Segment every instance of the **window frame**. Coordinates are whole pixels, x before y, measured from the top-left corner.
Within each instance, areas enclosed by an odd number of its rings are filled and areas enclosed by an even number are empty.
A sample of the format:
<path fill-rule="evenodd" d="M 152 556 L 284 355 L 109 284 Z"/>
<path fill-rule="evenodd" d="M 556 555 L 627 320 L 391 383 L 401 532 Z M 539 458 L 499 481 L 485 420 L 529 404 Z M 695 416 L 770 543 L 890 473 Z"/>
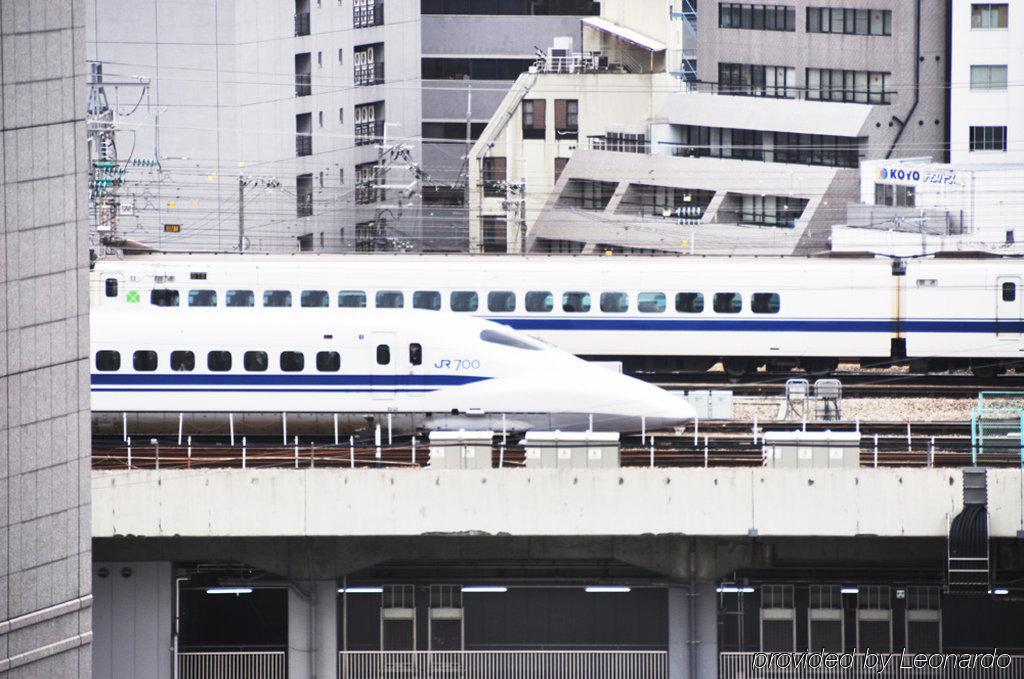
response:
<path fill-rule="evenodd" d="M 533 290 L 525 292 L 524 301 L 524 307 L 527 313 L 551 313 L 554 309 L 554 295 L 553 291 Z M 537 299 L 539 295 L 544 295 L 544 308 L 535 308 L 532 301 Z"/>
<path fill-rule="evenodd" d="M 233 367 L 233 356 L 231 350 L 211 350 L 207 352 L 206 361 L 206 368 L 208 372 L 230 372 Z M 215 357 L 219 359 L 227 358 L 226 365 L 220 364 L 224 367 L 214 367 L 214 361 Z"/>
<path fill-rule="evenodd" d="M 772 315 L 781 313 L 781 297 L 778 293 L 772 292 L 756 292 L 751 294 L 750 301 L 750 308 L 752 313 L 762 315 Z M 775 303 L 773 308 L 772 304 L 773 300 Z"/>
<path fill-rule="evenodd" d="M 255 308 L 255 303 L 256 299 L 254 290 L 250 289 L 228 289 L 225 295 L 225 306 L 228 308 Z M 250 302 L 247 304 L 240 304 L 234 303 L 236 299 L 241 293 L 244 300 Z"/>
<path fill-rule="evenodd" d="M 487 296 L 487 310 L 491 313 L 514 313 L 517 308 L 517 296 L 515 292 L 510 290 L 499 290 L 495 291 L 488 291 Z M 511 300 L 511 308 L 506 308 L 509 306 L 507 303 L 500 308 L 496 308 L 494 302 L 500 294 L 506 302 Z"/>
<path fill-rule="evenodd" d="M 287 350 L 279 352 L 279 359 L 278 363 L 279 369 L 282 373 L 299 373 L 305 371 L 305 355 L 303 351 Z M 286 357 L 288 357 L 288 361 L 286 364 Z"/>
<path fill-rule="evenodd" d="M 440 311 L 442 307 L 443 299 L 440 291 L 434 290 L 418 290 L 413 292 L 412 297 L 412 308 L 431 311 Z M 424 297 L 430 304 L 424 304 Z"/>
<path fill-rule="evenodd" d="M 644 291 L 637 294 L 637 301 L 636 305 L 638 313 L 665 313 L 668 308 L 668 298 L 666 293 L 657 291 Z M 644 307 L 653 303 L 649 300 L 644 300 L 645 296 L 653 296 L 655 305 L 661 308 Z"/>
<path fill-rule="evenodd" d="M 330 308 L 330 293 L 326 290 L 301 290 L 299 295 L 300 299 L 300 308 Z M 319 304 L 309 304 L 307 303 L 313 295 L 315 292 L 318 298 L 313 300 L 323 302 Z"/>
<path fill-rule="evenodd" d="M 243 355 L 243 370 L 246 372 L 267 372 L 269 369 L 269 356 L 268 352 L 260 350 L 246 350 Z"/>
<path fill-rule="evenodd" d="M 449 295 L 449 310 L 456 313 L 475 313 L 479 311 L 480 296 L 478 292 L 474 290 L 452 290 Z M 468 295 L 467 299 L 472 299 L 472 304 L 467 305 L 459 304 L 457 309 L 456 300 L 456 296 L 460 296 L 460 300 L 462 295 Z"/>
<path fill-rule="evenodd" d="M 628 313 L 629 309 L 629 293 L 622 291 L 602 291 L 599 296 L 599 302 L 598 307 L 601 313 Z M 617 308 L 606 308 L 610 306 L 617 306 Z M 622 303 L 624 299 L 624 306 Z"/>
<path fill-rule="evenodd" d="M 159 358 L 158 354 L 155 350 L 147 349 L 138 349 L 133 351 L 132 356 L 132 368 L 134 372 L 155 372 L 159 364 Z M 142 359 L 151 359 L 151 362 L 143 362 Z"/>
<path fill-rule="evenodd" d="M 121 358 L 120 351 L 114 350 L 103 349 L 97 350 L 94 356 L 94 363 L 95 369 L 99 372 L 118 372 L 121 368 Z M 101 359 L 111 359 L 109 363 L 105 360 L 101 364 Z"/>
<path fill-rule="evenodd" d="M 739 314 L 743 311 L 743 297 L 742 293 L 734 291 L 728 291 L 726 292 L 715 292 L 712 297 L 712 309 L 714 313 L 730 315 Z M 730 296 L 728 309 L 718 302 L 727 295 Z"/>
<path fill-rule="evenodd" d="M 374 298 L 375 303 L 374 308 L 379 309 L 405 309 L 405 302 L 404 291 L 391 289 L 376 290 Z M 382 304 L 382 300 L 387 300 L 389 295 L 398 304 Z"/>
<path fill-rule="evenodd" d="M 339 290 L 337 294 L 337 302 L 338 308 L 366 308 L 368 303 L 368 299 L 366 291 L 362 290 Z M 342 303 L 343 295 L 347 298 L 359 299 L 361 296 L 361 304 L 354 306 Z"/>
<path fill-rule="evenodd" d="M 162 308 L 180 307 L 180 290 L 169 288 L 155 288 L 150 290 L 150 305 Z M 157 298 L 162 294 L 166 294 L 171 303 L 157 303 Z"/>
<path fill-rule="evenodd" d="M 196 361 L 194 352 L 190 350 L 172 350 L 170 354 L 169 364 L 172 372 L 191 372 L 195 370 Z"/>
<path fill-rule="evenodd" d="M 216 290 L 208 289 L 193 289 L 188 290 L 187 301 L 188 308 L 209 308 L 218 306 L 218 295 Z M 205 293 L 202 298 L 207 301 L 212 301 L 212 304 L 200 304 L 194 303 L 200 299 L 200 293 Z"/>
<path fill-rule="evenodd" d="M 561 309 L 563 313 L 590 313 L 593 309 L 593 296 L 589 291 L 571 290 L 563 291 Z M 570 296 L 577 296 L 580 303 L 580 307 L 586 307 L 575 309 L 570 307 Z"/>
<path fill-rule="evenodd" d="M 293 296 L 291 290 L 272 289 L 263 291 L 261 308 L 291 308 L 293 305 Z M 267 304 L 268 300 L 275 299 L 277 294 L 284 294 L 287 301 L 287 304 Z"/>

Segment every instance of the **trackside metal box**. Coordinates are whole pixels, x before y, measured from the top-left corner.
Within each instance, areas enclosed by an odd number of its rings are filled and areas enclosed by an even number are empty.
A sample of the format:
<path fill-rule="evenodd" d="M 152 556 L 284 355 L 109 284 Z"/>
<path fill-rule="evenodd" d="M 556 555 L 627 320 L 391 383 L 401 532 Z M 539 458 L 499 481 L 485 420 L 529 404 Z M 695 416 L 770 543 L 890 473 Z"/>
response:
<path fill-rule="evenodd" d="M 598 468 L 617 468 L 619 464 L 619 434 L 615 432 L 527 432 L 522 444 L 525 448 L 526 468 L 560 468 L 575 469 Z"/>
<path fill-rule="evenodd" d="M 429 467 L 441 469 L 492 469 L 492 444 L 494 431 L 460 431 L 431 431 L 429 435 L 429 444 L 430 450 Z"/>
<path fill-rule="evenodd" d="M 790 432 L 768 432 L 764 435 L 765 453 L 765 466 L 774 468 L 789 469 L 858 468 L 860 463 L 861 434 L 857 432 L 834 432 L 830 431 L 818 432 L 794 431 Z"/>

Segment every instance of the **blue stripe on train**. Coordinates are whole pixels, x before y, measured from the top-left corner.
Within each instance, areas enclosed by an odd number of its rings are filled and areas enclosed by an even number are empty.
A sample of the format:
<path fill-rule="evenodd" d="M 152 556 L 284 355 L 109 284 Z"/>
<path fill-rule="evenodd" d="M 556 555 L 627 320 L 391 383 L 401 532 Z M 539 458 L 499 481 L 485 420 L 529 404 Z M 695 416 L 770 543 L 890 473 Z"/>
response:
<path fill-rule="evenodd" d="M 154 385 L 209 386 L 244 386 L 251 387 L 275 385 L 296 387 L 301 386 L 313 386 L 370 385 L 378 387 L 404 387 L 417 388 L 466 385 L 491 379 L 483 376 L 437 375 L 368 375 L 294 374 L 217 374 L 179 373 L 94 373 L 91 377 L 93 385 L 115 385 L 148 386 Z"/>
<path fill-rule="evenodd" d="M 799 332 L 822 333 L 879 333 L 892 334 L 898 331 L 905 333 L 967 333 L 971 334 L 1024 333 L 1024 321 L 968 320 L 906 320 L 898 324 L 891 320 L 860 319 L 856 320 L 786 320 L 746 319 L 712 320 L 704 319 L 568 318 L 520 318 L 496 317 L 489 319 L 517 330 L 570 331 L 655 331 L 730 332 Z"/>

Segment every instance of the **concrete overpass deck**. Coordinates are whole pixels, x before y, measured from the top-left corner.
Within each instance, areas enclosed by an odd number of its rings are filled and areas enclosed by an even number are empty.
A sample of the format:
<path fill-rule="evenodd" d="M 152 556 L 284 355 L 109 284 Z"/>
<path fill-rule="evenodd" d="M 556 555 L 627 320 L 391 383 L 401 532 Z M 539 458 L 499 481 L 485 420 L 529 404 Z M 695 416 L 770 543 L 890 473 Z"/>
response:
<path fill-rule="evenodd" d="M 681 535 L 694 536 L 946 537 L 952 518 L 962 509 L 962 473 L 951 469 L 883 469 L 817 470 L 631 468 L 603 470 L 388 470 L 384 469 L 93 471 L 93 536 L 98 538 L 128 536 L 152 537 L 415 536 L 436 535 L 575 536 Z M 991 537 L 1017 537 L 1024 527 L 1024 469 L 990 469 L 987 475 Z"/>

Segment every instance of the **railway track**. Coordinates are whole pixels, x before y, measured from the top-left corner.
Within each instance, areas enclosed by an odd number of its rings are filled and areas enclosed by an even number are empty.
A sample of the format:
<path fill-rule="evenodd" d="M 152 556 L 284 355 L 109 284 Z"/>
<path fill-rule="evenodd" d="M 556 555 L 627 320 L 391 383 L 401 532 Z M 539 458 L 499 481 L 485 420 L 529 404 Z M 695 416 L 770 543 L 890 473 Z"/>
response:
<path fill-rule="evenodd" d="M 417 468 L 427 465 L 430 449 L 421 441 L 406 439 L 378 447 L 364 440 L 336 445 L 331 440 L 309 439 L 290 445 L 264 438 L 250 440 L 243 450 L 238 440 L 233 446 L 222 438 L 198 437 L 190 445 L 180 446 L 172 439 L 128 447 L 123 441 L 106 439 L 93 440 L 93 469 L 157 468 L 166 469 L 209 468 Z M 622 439 L 620 457 L 622 467 L 759 467 L 763 465 L 763 437 L 766 432 L 803 429 L 800 423 L 784 422 L 759 423 L 734 421 L 701 421 L 696 431 L 656 432 L 649 436 L 627 436 Z M 930 422 L 910 423 L 890 422 L 863 422 L 859 424 L 862 437 L 860 458 L 862 467 L 960 467 L 976 464 L 969 424 L 962 422 Z M 510 437 L 504 446 L 497 436 L 491 451 L 493 467 L 524 468 L 526 451 L 518 445 L 518 437 Z M 1020 442 L 1009 442 L 998 450 L 988 449 L 976 461 L 986 466 L 1022 467 Z M 852 423 L 816 422 L 806 424 L 806 431 L 849 431 L 855 429 Z"/>
<path fill-rule="evenodd" d="M 887 397 L 892 398 L 976 398 L 980 391 L 1024 391 L 1024 374 L 1011 374 L 983 380 L 969 374 L 945 374 L 931 375 L 869 371 L 840 371 L 827 376 L 843 384 L 843 396 L 849 398 Z M 785 382 L 790 379 L 806 379 L 813 384 L 817 377 L 795 372 L 785 373 L 758 372 L 741 378 L 733 378 L 723 372 L 688 373 L 674 372 L 639 372 L 637 377 L 667 389 L 706 390 L 727 389 L 739 396 L 781 396 L 785 394 Z"/>

